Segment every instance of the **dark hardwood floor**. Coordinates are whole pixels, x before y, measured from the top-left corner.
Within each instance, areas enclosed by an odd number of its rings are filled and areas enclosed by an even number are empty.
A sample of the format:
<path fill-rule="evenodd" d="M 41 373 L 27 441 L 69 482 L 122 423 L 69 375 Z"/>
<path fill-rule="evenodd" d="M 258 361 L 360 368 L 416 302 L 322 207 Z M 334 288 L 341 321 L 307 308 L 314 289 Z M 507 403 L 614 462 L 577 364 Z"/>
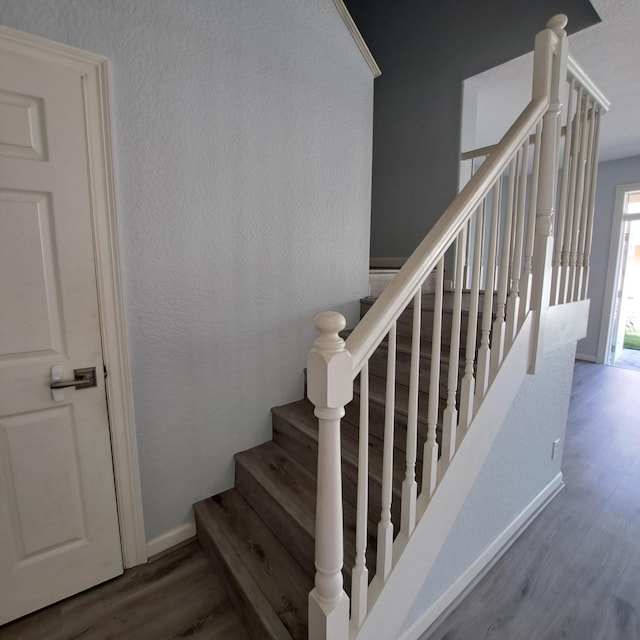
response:
<path fill-rule="evenodd" d="M 435 640 L 640 640 L 640 372 L 577 362 L 564 455 L 565 488 L 439 628 L 428 637 Z M 180 638 L 249 640 L 220 583 L 216 580 L 196 542 L 180 548 L 147 565 L 130 570 L 121 577 L 0 628 L 0 640 L 167 640 Z"/>
<path fill-rule="evenodd" d="M 250 640 L 238 616 L 196 542 L 177 549 L 150 563 L 128 570 L 120 577 L 0 628 L 0 640 L 176 640 L 186 638 L 190 640 Z"/>
<path fill-rule="evenodd" d="M 424 638 L 441 640 L 640 640 L 640 373 L 620 368 L 577 362 L 576 366 L 563 462 L 565 488 L 440 626 Z"/>

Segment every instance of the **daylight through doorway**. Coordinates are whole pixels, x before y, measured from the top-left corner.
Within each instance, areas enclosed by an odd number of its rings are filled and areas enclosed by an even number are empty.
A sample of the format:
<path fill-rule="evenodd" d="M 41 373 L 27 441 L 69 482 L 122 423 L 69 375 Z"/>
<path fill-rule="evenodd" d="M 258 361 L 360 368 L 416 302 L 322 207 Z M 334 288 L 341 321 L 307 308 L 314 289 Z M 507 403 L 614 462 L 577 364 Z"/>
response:
<path fill-rule="evenodd" d="M 612 328 L 611 343 L 608 364 L 632 369 L 640 371 L 640 191 L 631 191 L 626 194 L 622 223 L 622 240 L 618 271 L 616 278 L 617 284 Z"/>

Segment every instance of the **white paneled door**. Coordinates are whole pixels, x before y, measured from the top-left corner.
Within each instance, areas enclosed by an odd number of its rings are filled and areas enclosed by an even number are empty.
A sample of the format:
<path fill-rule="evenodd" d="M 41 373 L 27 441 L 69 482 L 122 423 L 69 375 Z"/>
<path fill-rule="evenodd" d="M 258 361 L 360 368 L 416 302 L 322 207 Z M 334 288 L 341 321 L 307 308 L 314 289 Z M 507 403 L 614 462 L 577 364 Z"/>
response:
<path fill-rule="evenodd" d="M 88 152 L 82 75 L 71 66 L 58 66 L 36 51 L 33 56 L 0 52 L 0 623 L 9 621 L 122 573 L 122 564 L 107 411 L 95 271 L 87 156 Z M 95 369 L 95 386 L 50 388 L 54 377 L 62 384 L 75 379 L 74 370 Z"/>

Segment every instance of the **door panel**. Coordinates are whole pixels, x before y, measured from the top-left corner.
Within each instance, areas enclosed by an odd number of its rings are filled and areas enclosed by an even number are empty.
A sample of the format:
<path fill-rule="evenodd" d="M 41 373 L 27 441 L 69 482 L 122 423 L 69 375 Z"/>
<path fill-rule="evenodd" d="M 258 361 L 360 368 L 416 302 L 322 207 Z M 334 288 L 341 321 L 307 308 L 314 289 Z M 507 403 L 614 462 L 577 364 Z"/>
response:
<path fill-rule="evenodd" d="M 3 480 L 6 490 L 13 528 L 12 533 L 16 561 L 32 560 L 38 555 L 54 550 L 61 550 L 66 545 L 86 541 L 85 516 L 80 480 L 80 468 L 76 443 L 76 426 L 72 406 L 66 406 L 4 418 L 0 424 L 6 458 L 3 465 L 5 472 Z M 41 464 L 45 456 L 48 463 Z"/>
<path fill-rule="evenodd" d="M 0 90 L 0 155 L 45 160 L 47 160 L 46 153 L 45 137 L 43 133 L 44 117 L 43 101 L 34 97 L 15 94 Z"/>
<path fill-rule="evenodd" d="M 60 353 L 64 351 L 59 313 L 59 285 L 55 267 L 55 243 L 52 233 L 51 207 L 47 194 L 0 190 L 0 273 L 5 273 L 4 277 L 0 276 L 0 299 L 11 301 L 3 312 L 3 322 L 0 326 L 0 358 L 21 357 L 40 352 Z M 28 290 L 30 295 L 23 295 Z"/>
<path fill-rule="evenodd" d="M 73 369 L 93 367 L 101 374 L 103 366 L 94 260 L 82 75 L 77 71 L 43 60 L 1 51 L 0 56 L 0 593 L 0 624 L 120 574 L 122 569 L 104 380 L 100 374 L 95 387 L 84 389 L 66 388 L 55 399 L 50 387 L 52 365 L 60 365 L 63 379 L 74 379 Z"/>

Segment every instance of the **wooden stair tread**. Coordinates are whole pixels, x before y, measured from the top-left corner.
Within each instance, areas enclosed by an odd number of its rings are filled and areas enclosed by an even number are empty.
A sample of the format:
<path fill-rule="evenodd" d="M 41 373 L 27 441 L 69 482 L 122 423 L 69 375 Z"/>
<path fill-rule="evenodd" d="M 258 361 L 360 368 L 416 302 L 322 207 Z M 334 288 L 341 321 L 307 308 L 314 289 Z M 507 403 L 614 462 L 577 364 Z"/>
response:
<path fill-rule="evenodd" d="M 410 384 L 411 366 L 411 359 L 410 354 L 397 350 L 395 364 L 396 383 L 408 388 Z M 369 361 L 369 373 L 380 378 L 386 378 L 386 371 L 388 356 L 388 351 L 386 345 L 381 345 L 372 355 Z M 432 358 L 429 353 L 429 357 L 420 355 L 418 385 L 421 392 L 428 393 L 430 387 Z M 440 361 L 438 391 L 440 398 L 446 399 L 448 390 L 449 358 L 441 357 Z M 466 362 L 461 357 L 457 364 L 457 379 L 459 383 L 463 376 Z"/>
<path fill-rule="evenodd" d="M 370 402 L 384 407 L 386 403 L 386 379 L 370 374 L 369 379 L 369 396 Z M 395 412 L 396 416 L 400 415 L 406 418 L 408 414 L 409 388 L 397 382 L 395 388 Z M 429 398 L 427 393 L 420 391 L 418 394 L 418 428 L 420 431 L 420 424 L 427 425 L 428 402 Z M 444 410 L 446 404 L 439 400 L 438 407 L 439 414 L 438 425 L 441 424 L 440 416 Z M 359 398 L 360 390 L 359 382 L 356 382 L 354 389 L 354 397 Z"/>
<path fill-rule="evenodd" d="M 410 357 L 412 349 L 412 336 L 396 335 L 396 355 L 402 357 Z M 432 351 L 432 340 L 428 337 L 422 336 L 420 342 L 420 356 L 421 362 L 425 362 L 431 363 Z M 442 344 L 440 363 L 448 366 L 450 360 L 450 349 L 448 344 Z M 386 336 L 381 342 L 374 352 L 373 356 L 378 352 L 387 352 L 388 348 L 388 341 Z M 460 355 L 458 359 L 459 367 L 464 368 L 464 358 L 465 344 L 460 344 Z M 352 332 L 352 330 L 346 330 L 340 333 L 341 337 L 346 340 Z M 462 343 L 466 342 L 465 336 L 463 335 Z"/>
<path fill-rule="evenodd" d="M 316 445 L 314 456 L 317 462 L 318 421 L 313 412 L 314 408 L 310 401 L 304 399 L 302 400 L 273 408 L 272 413 L 275 417 L 286 421 L 300 431 Z M 358 464 L 359 447 L 357 438 L 348 433 L 341 432 L 342 460 L 357 470 Z M 369 472 L 379 484 L 381 480 L 382 464 L 381 456 L 376 455 L 376 449 L 369 453 Z"/>
<path fill-rule="evenodd" d="M 245 487 L 243 482 L 235 483 L 242 495 L 295 558 L 311 578 L 314 574 L 315 504 L 316 490 L 316 477 L 272 441 L 270 441 L 235 456 L 237 463 L 245 467 L 255 480 Z M 355 560 L 356 506 L 346 501 L 343 506 L 344 540 L 344 566 L 345 590 L 350 590 L 350 575 Z M 374 517 L 368 520 L 368 566 L 375 566 L 375 533 L 377 522 Z"/>
<path fill-rule="evenodd" d="M 312 403 L 305 399 L 272 408 L 273 440 L 236 455 L 236 488 L 195 505 L 199 539 L 213 563 L 231 585 L 231 599 L 240 611 L 249 610 L 243 617 L 252 637 L 291 640 L 307 637 L 307 595 L 313 586 L 315 546 L 315 513 L 318 440 L 318 423 Z M 370 579 L 375 575 L 377 524 L 380 517 L 386 395 L 386 362 L 389 341 L 386 337 L 373 354 L 369 372 L 369 414 L 367 558 Z M 392 519 L 395 534 L 399 529 L 402 489 L 406 464 L 404 453 L 407 433 L 412 315 L 412 302 L 397 320 Z M 354 564 L 359 443 L 359 376 L 354 382 L 354 399 L 347 406 L 341 430 L 343 493 L 344 563 L 343 570 L 345 592 L 350 593 L 351 573 Z M 420 341 L 420 362 L 416 475 L 419 492 L 421 486 L 423 446 L 426 438 L 431 368 L 431 339 L 435 293 L 424 293 L 422 297 L 423 320 Z M 440 442 L 442 419 L 446 404 L 449 364 L 453 295 L 448 292 L 444 295 L 442 347 L 439 370 L 437 436 Z M 469 291 L 463 294 L 462 337 L 457 365 L 458 381 L 463 377 L 466 327 L 469 323 Z M 363 316 L 376 298 L 363 298 L 360 305 Z M 482 316 L 482 293 L 477 318 Z"/>
<path fill-rule="evenodd" d="M 310 441 L 316 443 L 316 448 L 312 451 L 313 458 L 317 461 L 318 422 L 313 412 L 314 408 L 310 401 L 305 399 L 273 408 L 272 413 L 276 419 L 283 420 L 305 435 Z M 371 435 L 369 450 L 369 476 L 370 480 L 381 486 L 382 482 L 383 458 L 383 442 Z M 353 435 L 353 431 L 343 429 L 341 435 L 342 457 L 343 463 L 350 465 L 357 474 L 359 450 L 358 437 Z M 394 456 L 394 485 L 393 490 L 396 498 L 400 500 L 401 494 L 400 486 L 405 474 L 405 465 L 404 458 L 396 452 Z M 396 449 L 404 451 L 404 442 L 396 444 Z"/>
<path fill-rule="evenodd" d="M 314 413 L 314 406 L 308 399 L 303 399 L 271 408 L 272 414 L 280 417 L 308 432 L 316 434 L 317 440 L 317 419 Z"/>
<path fill-rule="evenodd" d="M 315 529 L 315 512 L 316 480 L 307 470 L 271 440 L 258 446 L 235 455 L 236 463 L 247 468 L 251 474 L 260 482 L 262 486 L 291 516 L 310 537 L 314 537 Z M 250 502 L 252 497 L 245 496 Z"/>
<path fill-rule="evenodd" d="M 307 596 L 313 585 L 312 580 L 234 488 L 194 505 L 198 527 L 199 541 L 209 556 L 223 572 L 227 588 L 232 590 L 230 597 L 243 613 L 245 624 L 254 638 L 266 637 L 287 640 L 302 640 L 307 638 Z"/>
<path fill-rule="evenodd" d="M 422 295 L 421 306 L 422 310 L 432 312 L 435 308 L 435 292 L 427 292 Z M 445 291 L 443 295 L 443 311 L 448 312 L 453 312 L 454 296 L 452 291 Z M 463 313 L 468 313 L 470 306 L 470 300 L 471 294 L 470 290 L 464 290 L 462 296 L 462 302 L 461 309 Z M 369 307 L 374 304 L 377 298 L 372 296 L 366 296 L 360 299 L 361 304 Z M 478 307 L 481 314 L 485 295 L 484 291 L 479 291 L 479 300 Z M 404 310 L 413 310 L 413 301 L 412 299 Z M 493 295 L 494 300 L 493 305 L 495 307 L 495 301 L 498 293 L 494 292 Z"/>

